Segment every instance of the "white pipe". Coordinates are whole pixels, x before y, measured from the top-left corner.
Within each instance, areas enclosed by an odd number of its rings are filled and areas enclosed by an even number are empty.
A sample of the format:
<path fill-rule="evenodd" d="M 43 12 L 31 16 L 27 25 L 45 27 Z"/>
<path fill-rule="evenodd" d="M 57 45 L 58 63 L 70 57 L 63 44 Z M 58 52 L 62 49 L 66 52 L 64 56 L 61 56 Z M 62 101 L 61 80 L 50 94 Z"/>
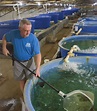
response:
<path fill-rule="evenodd" d="M 21 19 L 20 12 L 19 5 L 17 5 L 18 13 L 19 19 Z"/>
<path fill-rule="evenodd" d="M 68 61 L 69 57 L 75 56 L 74 55 L 73 51 L 77 51 L 81 49 L 76 45 L 73 45 L 73 47 L 71 47 L 70 52 L 69 50 L 68 54 L 64 60 L 65 62 L 69 62 L 69 59 Z"/>

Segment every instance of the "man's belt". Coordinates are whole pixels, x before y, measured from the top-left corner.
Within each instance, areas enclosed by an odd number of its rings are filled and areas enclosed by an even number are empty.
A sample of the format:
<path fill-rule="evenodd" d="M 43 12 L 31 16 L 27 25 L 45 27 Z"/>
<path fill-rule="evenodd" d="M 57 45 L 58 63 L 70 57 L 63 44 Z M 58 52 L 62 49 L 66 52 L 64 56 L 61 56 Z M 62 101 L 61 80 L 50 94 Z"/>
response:
<path fill-rule="evenodd" d="M 32 56 L 30 59 L 21 61 L 19 62 L 26 62 L 32 59 Z"/>

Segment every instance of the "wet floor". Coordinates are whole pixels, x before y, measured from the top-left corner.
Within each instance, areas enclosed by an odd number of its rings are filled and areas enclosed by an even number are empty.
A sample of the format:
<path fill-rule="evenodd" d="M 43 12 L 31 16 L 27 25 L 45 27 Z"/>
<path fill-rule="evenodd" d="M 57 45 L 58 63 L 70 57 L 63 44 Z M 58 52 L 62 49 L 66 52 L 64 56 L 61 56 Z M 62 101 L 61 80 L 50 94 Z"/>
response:
<path fill-rule="evenodd" d="M 3 78 L 1 83 L 0 84 L 0 111 L 21 111 L 22 105 L 20 99 L 20 98 L 22 95 L 22 94 L 19 88 L 19 84 L 18 82 L 14 80 L 13 75 L 12 67 L 12 63 L 11 59 L 0 59 L 0 73 L 1 73 Z M 52 43 L 48 43 L 44 44 L 41 48 L 42 58 L 42 64 L 45 58 L 46 59 L 52 60 L 52 59 L 58 48 L 58 42 L 64 37 L 68 37 L 66 36 L 70 35 L 71 29 L 73 27 L 69 26 L 71 27 L 64 27 L 56 36 L 57 39 L 56 42 Z"/>
<path fill-rule="evenodd" d="M 21 111 L 21 104 L 20 100 L 12 98 L 8 98 L 10 99 L 1 99 L 0 102 L 0 111 Z"/>

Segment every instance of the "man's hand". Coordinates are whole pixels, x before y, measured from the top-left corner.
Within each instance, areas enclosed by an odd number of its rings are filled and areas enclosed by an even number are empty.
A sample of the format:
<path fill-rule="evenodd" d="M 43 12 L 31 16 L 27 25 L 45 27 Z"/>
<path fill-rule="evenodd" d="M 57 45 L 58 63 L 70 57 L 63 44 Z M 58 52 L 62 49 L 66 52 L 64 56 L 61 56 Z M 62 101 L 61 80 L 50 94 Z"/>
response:
<path fill-rule="evenodd" d="M 5 48 L 3 48 L 3 54 L 7 56 L 9 55 L 7 54 L 10 54 L 8 50 Z"/>
<path fill-rule="evenodd" d="M 40 70 L 38 69 L 36 69 L 36 77 L 40 77 Z"/>

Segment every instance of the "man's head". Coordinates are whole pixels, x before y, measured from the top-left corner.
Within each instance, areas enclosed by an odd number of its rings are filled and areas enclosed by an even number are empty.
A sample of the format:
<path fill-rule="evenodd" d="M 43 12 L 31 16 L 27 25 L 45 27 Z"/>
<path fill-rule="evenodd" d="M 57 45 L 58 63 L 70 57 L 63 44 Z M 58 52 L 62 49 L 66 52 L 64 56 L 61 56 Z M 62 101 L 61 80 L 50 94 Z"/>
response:
<path fill-rule="evenodd" d="M 22 37 L 26 37 L 29 36 L 29 35 L 31 31 L 32 26 L 31 22 L 27 19 L 22 19 L 19 23 L 19 25 L 20 33 Z"/>

